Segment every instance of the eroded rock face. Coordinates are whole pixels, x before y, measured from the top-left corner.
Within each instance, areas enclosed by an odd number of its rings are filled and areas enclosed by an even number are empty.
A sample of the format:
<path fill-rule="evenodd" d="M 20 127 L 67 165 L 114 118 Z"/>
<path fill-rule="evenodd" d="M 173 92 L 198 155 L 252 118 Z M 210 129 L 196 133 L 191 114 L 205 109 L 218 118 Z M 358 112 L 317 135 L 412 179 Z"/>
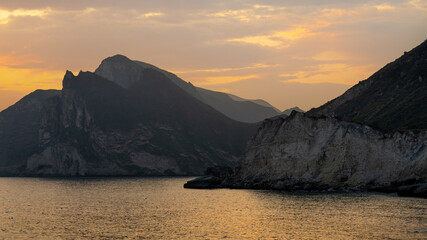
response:
<path fill-rule="evenodd" d="M 38 90 L 26 96 L 18 102 L 0 113 L 0 175 L 5 176 L 16 175 L 20 175 L 25 168 L 28 157 L 32 155 L 38 146 L 38 135 L 41 124 L 41 112 L 43 107 L 49 99 L 58 95 L 62 92 L 61 91 L 55 90 Z"/>
<path fill-rule="evenodd" d="M 289 118 L 279 118 L 265 121 L 248 145 L 245 157 L 237 169 L 232 186 L 239 187 L 249 187 L 259 186 L 264 188 L 285 189 L 366 189 L 380 187 L 398 186 L 400 182 L 422 182 L 427 180 L 427 131 L 415 133 L 410 131 L 404 132 L 383 133 L 367 126 L 337 120 L 333 118 L 318 118 L 308 117 L 301 113 L 294 112 Z"/>
<path fill-rule="evenodd" d="M 68 71 L 64 78 L 62 94 L 49 99 L 42 110 L 41 125 L 39 133 L 39 146 L 37 152 L 28 159 L 24 175 L 51 176 L 100 176 L 123 175 L 201 175 L 206 168 L 216 165 L 233 166 L 243 154 L 246 142 L 256 129 L 258 125 L 240 123 L 227 118 L 213 109 L 187 94 L 160 73 L 147 68 L 140 73 L 140 78 L 129 88 L 124 88 L 95 74 L 88 72 L 81 72 L 77 77 Z"/>
<path fill-rule="evenodd" d="M 410 196 L 427 197 L 426 185 L 427 175 L 427 131 L 383 132 L 364 125 L 342 121 L 330 117 L 314 118 L 295 111 L 288 117 L 277 117 L 265 120 L 254 137 L 249 141 L 244 159 L 240 162 L 231 175 L 224 177 L 220 177 L 209 174 L 205 177 L 188 182 L 185 187 L 191 188 L 216 187 L 289 190 L 367 190 L 389 192 L 397 192 L 403 195 Z"/>

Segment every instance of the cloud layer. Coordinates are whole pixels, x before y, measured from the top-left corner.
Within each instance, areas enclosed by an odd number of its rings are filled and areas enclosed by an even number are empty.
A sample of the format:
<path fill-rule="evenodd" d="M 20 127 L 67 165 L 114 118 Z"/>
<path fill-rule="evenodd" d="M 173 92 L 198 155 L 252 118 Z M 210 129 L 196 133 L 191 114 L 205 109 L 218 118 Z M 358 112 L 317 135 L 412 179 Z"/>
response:
<path fill-rule="evenodd" d="M 157 0 L 145 1 L 128 0 L 124 1 L 103 0 L 85 1 L 81 0 L 69 1 L 14 0 L 10 1 L 0 1 L 0 34 L 2 38 L 0 46 L 0 86 L 3 95 L 12 90 L 11 98 L 16 98 L 16 92 L 26 93 L 36 88 L 60 88 L 63 73 L 68 69 L 75 71 L 84 70 L 94 70 L 101 60 L 118 53 L 140 60 L 177 73 L 180 77 L 197 85 L 216 90 L 223 90 L 247 98 L 262 98 L 282 109 L 297 105 L 306 110 L 315 107 L 340 94 L 352 85 L 366 78 L 376 70 L 422 42 L 427 36 L 427 1 L 420 0 L 396 1 L 342 1 L 288 0 L 244 1 L 233 0 L 207 1 L 192 0 L 180 1 Z"/>

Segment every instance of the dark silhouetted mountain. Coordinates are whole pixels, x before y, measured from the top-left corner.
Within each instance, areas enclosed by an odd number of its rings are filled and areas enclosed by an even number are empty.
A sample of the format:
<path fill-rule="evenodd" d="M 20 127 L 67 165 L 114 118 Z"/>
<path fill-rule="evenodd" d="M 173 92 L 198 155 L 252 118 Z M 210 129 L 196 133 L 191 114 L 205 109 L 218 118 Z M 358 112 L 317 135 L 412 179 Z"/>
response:
<path fill-rule="evenodd" d="M 137 64 L 132 61 L 109 66 L 129 73 L 118 84 L 93 73 L 81 71 L 77 77 L 68 71 L 64 77 L 62 95 L 52 98 L 42 111 L 38 151 L 28 159 L 24 173 L 28 175 L 58 175 L 63 176 L 90 175 L 182 175 L 201 174 L 208 167 L 218 165 L 233 166 L 243 153 L 248 139 L 255 132 L 258 125 L 238 122 L 229 118 L 195 98 L 172 82 L 170 78 L 161 72 L 150 68 L 139 68 Z M 111 74 L 117 74 L 113 70 Z"/>
<path fill-rule="evenodd" d="M 401 129 L 427 129 L 427 40 L 420 45 L 405 54 L 393 62 L 388 64 L 366 80 L 360 82 L 339 97 L 318 108 L 312 109 L 307 113 L 311 116 L 335 116 L 347 121 L 353 121 L 359 123 L 366 124 L 384 130 Z"/>
<path fill-rule="evenodd" d="M 263 100 L 248 100 L 229 94 L 205 89 L 193 86 L 191 83 L 188 83 L 178 77 L 174 74 L 161 69 L 149 64 L 143 62 L 131 60 L 124 56 L 120 55 L 116 55 L 105 59 L 95 71 L 95 73 L 103 77 L 116 83 L 125 88 L 129 88 L 133 82 L 140 78 L 141 70 L 150 69 L 161 73 L 171 80 L 175 84 L 192 96 L 201 101 L 211 106 L 220 112 L 233 119 L 238 121 L 252 123 L 259 122 L 267 118 L 280 114 L 281 112 Z"/>
<path fill-rule="evenodd" d="M 301 112 L 303 113 L 305 112 L 298 107 L 292 107 L 294 108 L 287 109 L 283 111 L 283 114 L 285 114 L 289 116 L 292 112 L 293 111 Z"/>
<path fill-rule="evenodd" d="M 0 113 L 0 175 L 14 175 L 18 174 L 25 169 L 26 162 L 29 156 L 31 156 L 38 147 L 38 137 L 41 121 L 41 109 L 46 103 L 47 99 L 61 94 L 59 90 L 38 90 L 26 96 L 17 103 L 1 112 Z"/>

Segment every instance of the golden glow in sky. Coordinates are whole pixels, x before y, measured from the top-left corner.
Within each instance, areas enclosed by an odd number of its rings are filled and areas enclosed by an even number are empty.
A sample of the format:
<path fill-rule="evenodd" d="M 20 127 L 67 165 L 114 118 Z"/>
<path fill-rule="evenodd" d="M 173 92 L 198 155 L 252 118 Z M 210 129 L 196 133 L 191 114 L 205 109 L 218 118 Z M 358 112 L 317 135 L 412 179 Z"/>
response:
<path fill-rule="evenodd" d="M 265 100 L 282 110 L 295 106 L 308 110 L 334 98 L 359 81 L 367 78 L 377 70 L 427 39 L 427 0 L 385 1 L 323 1 L 311 0 L 301 1 L 293 0 L 239 1 L 235 0 L 203 1 L 195 0 L 173 1 L 164 0 L 138 1 L 131 0 L 121 1 L 100 0 L 88 1 L 56 1 L 52 0 L 28 1 L 20 0 L 0 1 L 0 111 L 32 91 L 38 89 L 60 89 L 63 75 L 67 69 L 74 71 L 94 71 L 104 58 L 117 54 L 123 54 L 132 59 L 143 61 L 175 73 L 183 79 L 203 88 L 228 92 L 244 98 Z"/>

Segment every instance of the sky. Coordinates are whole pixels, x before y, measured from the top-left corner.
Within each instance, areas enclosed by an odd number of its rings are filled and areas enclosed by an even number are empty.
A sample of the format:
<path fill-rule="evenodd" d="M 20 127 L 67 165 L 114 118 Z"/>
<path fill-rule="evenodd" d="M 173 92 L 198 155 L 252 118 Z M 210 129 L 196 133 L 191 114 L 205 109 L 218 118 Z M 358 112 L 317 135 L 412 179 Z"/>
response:
<path fill-rule="evenodd" d="M 149 63 L 176 74 L 184 80 L 202 88 L 226 92 L 250 99 L 264 99 L 281 110 L 296 106 L 306 110 L 319 106 L 340 95 L 353 85 L 367 78 L 382 67 L 418 45 L 427 38 L 427 0 L 370 1 L 324 0 L 266 0 L 262 1 L 242 0 L 80 0 L 67 1 L 59 0 L 0 0 L 0 111 L 13 104 L 27 94 L 37 89 L 61 89 L 65 71 L 94 71 L 103 59 L 119 53 L 133 59 Z"/>

